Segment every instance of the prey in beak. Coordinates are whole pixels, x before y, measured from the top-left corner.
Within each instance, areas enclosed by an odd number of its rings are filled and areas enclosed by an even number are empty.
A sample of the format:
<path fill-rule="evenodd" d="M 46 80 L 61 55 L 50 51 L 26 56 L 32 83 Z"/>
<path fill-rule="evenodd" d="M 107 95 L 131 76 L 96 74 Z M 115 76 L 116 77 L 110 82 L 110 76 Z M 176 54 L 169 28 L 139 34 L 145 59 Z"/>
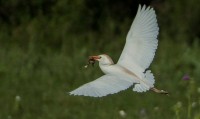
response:
<path fill-rule="evenodd" d="M 101 58 L 99 57 L 101 56 L 89 56 L 88 63 L 83 67 L 87 68 L 90 64 L 94 67 L 95 61 Z"/>

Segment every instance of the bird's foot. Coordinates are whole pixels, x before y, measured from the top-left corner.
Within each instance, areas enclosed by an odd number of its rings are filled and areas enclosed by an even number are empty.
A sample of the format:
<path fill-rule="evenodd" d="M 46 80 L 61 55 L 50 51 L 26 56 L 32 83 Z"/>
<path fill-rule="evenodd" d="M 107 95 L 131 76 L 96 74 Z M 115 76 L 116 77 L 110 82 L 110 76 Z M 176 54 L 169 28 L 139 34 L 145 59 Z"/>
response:
<path fill-rule="evenodd" d="M 154 88 L 149 89 L 155 92 L 160 94 L 164 94 L 169 96 L 169 93 L 167 91 L 156 89 L 158 88 L 152 87 Z"/>

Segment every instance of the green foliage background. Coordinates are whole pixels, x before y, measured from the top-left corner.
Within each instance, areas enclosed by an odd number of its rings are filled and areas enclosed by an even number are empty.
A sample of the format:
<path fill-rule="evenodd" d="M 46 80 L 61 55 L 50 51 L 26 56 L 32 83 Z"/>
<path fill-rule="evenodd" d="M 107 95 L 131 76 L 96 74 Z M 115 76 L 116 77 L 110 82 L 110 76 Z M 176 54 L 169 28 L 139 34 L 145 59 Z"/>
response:
<path fill-rule="evenodd" d="M 124 1 L 116 0 L 98 0 L 94 1 L 90 0 L 36 0 L 32 1 L 22 0 L 1 0 L 0 3 L 0 99 L 0 118 L 5 119 L 73 119 L 79 118 L 84 119 L 92 118 L 97 119 L 120 119 L 119 110 L 125 110 L 127 119 L 137 118 L 144 119 L 161 119 L 179 118 L 182 119 L 200 119 L 200 79 L 200 57 L 199 53 L 200 49 L 200 13 L 199 0 L 170 0 L 166 1 L 162 0 L 145 1 L 141 0 L 136 1 L 128 0 Z M 97 98 L 69 96 L 68 92 L 87 82 L 91 81 L 103 75 L 97 65 L 93 68 L 83 69 L 89 55 L 105 53 L 109 54 L 116 62 L 120 55 L 125 42 L 125 38 L 136 12 L 139 3 L 150 5 L 156 10 L 158 22 L 160 29 L 158 49 L 154 60 L 150 68 L 152 69 L 156 78 L 156 87 L 170 91 L 169 97 L 150 92 L 144 93 L 136 93 L 129 89 L 116 94 L 101 98 Z M 187 74 L 190 76 L 190 80 L 182 80 L 182 77 Z"/>

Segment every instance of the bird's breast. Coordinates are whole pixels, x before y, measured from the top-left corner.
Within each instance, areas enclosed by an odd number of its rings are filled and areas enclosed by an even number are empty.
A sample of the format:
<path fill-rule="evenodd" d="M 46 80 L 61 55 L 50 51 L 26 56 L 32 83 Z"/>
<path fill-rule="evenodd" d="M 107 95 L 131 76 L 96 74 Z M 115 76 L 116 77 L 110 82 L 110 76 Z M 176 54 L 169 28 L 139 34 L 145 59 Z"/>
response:
<path fill-rule="evenodd" d="M 100 65 L 101 70 L 106 74 L 110 74 L 119 75 L 117 74 L 124 75 L 135 75 L 133 73 L 129 72 L 122 67 L 115 64 L 116 65 Z"/>
<path fill-rule="evenodd" d="M 122 71 L 118 66 L 114 65 L 99 65 L 101 70 L 106 74 L 116 74 L 121 72 Z"/>
<path fill-rule="evenodd" d="M 104 66 L 100 66 L 101 70 L 106 74 L 108 74 L 122 76 L 126 77 L 126 78 L 135 80 L 135 82 L 139 83 L 140 82 L 140 78 L 132 72 L 125 68 L 115 64 L 115 65 Z"/>

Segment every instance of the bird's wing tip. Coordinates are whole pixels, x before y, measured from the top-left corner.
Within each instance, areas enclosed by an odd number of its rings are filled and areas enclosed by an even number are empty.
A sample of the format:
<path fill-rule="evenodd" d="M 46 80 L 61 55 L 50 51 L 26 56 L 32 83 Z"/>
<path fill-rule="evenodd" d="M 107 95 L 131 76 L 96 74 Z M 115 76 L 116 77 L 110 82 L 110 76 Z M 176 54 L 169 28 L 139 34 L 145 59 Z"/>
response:
<path fill-rule="evenodd" d="M 72 91 L 70 92 L 66 92 L 67 94 L 72 95 L 77 95 Z"/>

